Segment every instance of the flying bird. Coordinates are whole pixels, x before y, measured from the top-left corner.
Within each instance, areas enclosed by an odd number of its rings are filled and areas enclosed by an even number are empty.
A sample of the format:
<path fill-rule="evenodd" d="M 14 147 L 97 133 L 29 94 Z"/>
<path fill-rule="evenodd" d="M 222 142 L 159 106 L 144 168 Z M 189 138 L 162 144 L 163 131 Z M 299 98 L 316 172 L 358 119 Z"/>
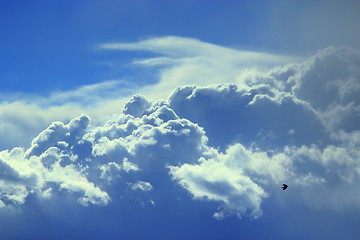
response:
<path fill-rule="evenodd" d="M 282 189 L 285 190 L 288 188 L 288 185 L 284 184 L 283 183 Z"/>

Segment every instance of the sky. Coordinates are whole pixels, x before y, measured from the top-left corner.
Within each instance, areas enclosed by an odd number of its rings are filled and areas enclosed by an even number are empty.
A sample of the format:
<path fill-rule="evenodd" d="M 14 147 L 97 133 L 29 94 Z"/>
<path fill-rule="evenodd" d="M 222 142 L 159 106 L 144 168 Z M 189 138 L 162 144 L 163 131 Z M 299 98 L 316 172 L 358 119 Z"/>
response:
<path fill-rule="evenodd" d="M 357 239 L 360 234 L 360 80 L 360 5 L 358 1 L 214 1 L 137 1 L 88 1 L 2 0 L 0 7 L 0 239 L 295 239 Z M 289 187 L 284 191 L 280 188 L 285 182 Z"/>

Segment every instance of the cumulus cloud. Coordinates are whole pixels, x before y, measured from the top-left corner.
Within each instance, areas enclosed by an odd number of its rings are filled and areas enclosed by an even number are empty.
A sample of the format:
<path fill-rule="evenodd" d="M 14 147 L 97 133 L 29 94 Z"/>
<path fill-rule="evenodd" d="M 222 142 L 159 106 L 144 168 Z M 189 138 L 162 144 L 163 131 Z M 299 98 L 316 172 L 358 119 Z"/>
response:
<path fill-rule="evenodd" d="M 262 204 L 270 199 L 278 199 L 280 185 L 285 182 L 298 194 L 290 200 L 303 201 L 303 205 L 342 210 L 349 207 L 360 207 L 357 200 L 359 196 L 360 160 L 359 98 L 360 94 L 358 86 L 360 73 L 359 52 L 348 49 L 328 48 L 302 62 L 277 67 L 265 72 L 252 71 L 239 75 L 238 83 L 206 86 L 191 85 L 176 88 L 167 100 L 152 99 L 146 96 L 136 95 L 124 104 L 122 112 L 108 118 L 107 122 L 94 124 L 88 115 L 82 115 L 67 122 L 54 122 L 33 139 L 29 148 L 14 148 L 0 152 L 1 175 L 0 188 L 0 207 L 16 206 L 21 208 L 30 196 L 50 201 L 57 196 L 69 196 L 82 205 L 110 205 L 124 198 L 141 198 L 140 202 L 157 203 L 155 208 L 166 202 L 188 197 L 200 202 L 204 201 L 217 203 L 218 209 L 213 209 L 213 216 L 219 220 L 229 215 L 260 217 L 263 213 Z M 105 45 L 101 47 L 128 50 L 150 50 L 178 58 L 194 53 L 177 51 L 173 46 L 179 39 L 170 38 L 123 45 Z M 195 52 L 220 51 L 231 51 L 206 44 Z M 187 40 L 180 47 L 201 43 L 193 40 Z M 170 41 L 162 46 L 161 41 Z"/>
<path fill-rule="evenodd" d="M 130 112 L 137 116 L 122 114 L 116 119 L 108 121 L 104 126 L 90 128 L 88 116 L 83 115 L 72 120 L 67 125 L 60 122 L 55 122 L 37 136 L 32 142 L 30 148 L 25 151 L 19 147 L 1 152 L 1 162 L 5 167 L 3 168 L 4 185 L 8 184 L 13 187 L 2 187 L 3 204 L 23 203 L 30 192 L 42 197 L 43 191 L 47 198 L 55 191 L 65 190 L 82 194 L 77 200 L 82 204 L 108 204 L 110 197 L 105 190 L 111 181 L 120 181 L 124 185 L 130 179 L 122 178 L 122 174 L 130 174 L 138 171 L 142 173 L 144 178 L 152 178 L 153 172 L 162 167 L 170 161 L 169 153 L 173 151 L 187 150 L 192 153 L 200 147 L 205 138 L 203 131 L 196 125 L 184 119 L 179 119 L 173 111 L 167 107 L 166 103 L 158 102 L 145 112 L 137 113 L 136 109 L 147 100 L 142 97 L 135 96 L 124 109 L 124 113 Z M 135 190 L 150 191 L 153 187 L 150 182 L 138 180 L 131 184 L 131 188 Z M 180 159 L 187 154 L 183 153 L 172 159 L 174 163 L 191 161 Z M 173 144 L 183 140 L 184 144 L 180 146 Z M 192 162 L 196 161 L 196 156 L 191 156 Z M 17 184 L 10 185 L 11 181 Z M 163 149 L 166 153 L 159 151 Z M 161 157 L 165 158 L 160 161 Z"/>
<path fill-rule="evenodd" d="M 109 119 L 114 117 L 120 111 L 131 96 L 137 93 L 154 100 L 166 99 L 176 87 L 192 84 L 199 86 L 206 86 L 210 84 L 227 83 L 233 83 L 240 72 L 246 69 L 255 67 L 265 69 L 297 59 L 293 57 L 252 51 L 243 51 L 228 47 L 222 47 L 195 39 L 182 37 L 167 36 L 151 38 L 137 42 L 123 43 L 105 43 L 98 46 L 102 51 L 149 51 L 158 56 L 147 58 L 129 60 L 130 64 L 124 64 L 125 70 L 136 67 L 136 72 L 142 72 L 145 68 L 146 80 L 140 80 L 144 77 L 123 76 L 119 79 L 113 79 L 68 90 L 51 92 L 43 96 L 32 95 L 21 93 L 1 93 L 0 116 L 0 136 L 2 140 L 0 144 L 0 149 L 3 150 L 19 146 L 28 148 L 32 140 L 41 131 L 55 121 L 67 122 L 84 113 L 91 117 L 93 124 L 101 125 Z"/>
<path fill-rule="evenodd" d="M 151 191 L 153 187 L 152 186 L 149 182 L 139 181 L 135 182 L 137 183 L 131 183 L 130 186 L 132 190 Z"/>
<path fill-rule="evenodd" d="M 360 130 L 357 123 L 359 120 L 359 106 L 360 100 L 359 96 L 360 58 L 360 54 L 358 50 L 346 48 L 326 48 L 302 63 L 296 64 L 290 64 L 283 67 L 276 68 L 265 74 L 250 74 L 244 78 L 249 85 L 255 86 L 260 83 L 264 83 L 279 91 L 283 94 L 290 94 L 292 98 L 300 100 L 308 104 L 317 114 L 318 118 L 322 120 L 323 125 L 330 131 L 335 131 L 341 129 L 348 131 Z"/>
<path fill-rule="evenodd" d="M 134 93 L 133 89 L 137 87 L 135 84 L 131 84 L 120 80 L 109 80 L 100 83 L 83 86 L 71 90 L 60 92 L 53 92 L 46 96 L 42 96 L 20 93 L 5 94 L 1 92 L 0 117 L 0 136 L 3 140 L 0 144 L 0 149 L 2 150 L 18 146 L 29 147 L 32 140 L 41 131 L 55 121 L 67 122 L 76 117 L 84 113 L 84 112 L 91 116 L 96 116 L 96 119 L 101 122 L 105 121 L 112 115 L 122 109 L 123 105 L 127 102 L 129 96 Z"/>
<path fill-rule="evenodd" d="M 82 171 L 81 167 L 71 164 L 63 165 L 68 159 L 76 156 L 71 156 L 60 152 L 56 147 L 51 147 L 39 156 L 33 156 L 29 157 L 21 148 L 15 148 L 10 151 L 2 151 L 0 156 L 1 164 L 4 166 L 2 176 L 1 192 L 2 200 L 5 204 L 23 204 L 29 194 L 34 194 L 40 198 L 49 198 L 53 189 L 52 187 L 54 183 L 58 190 L 66 190 L 70 192 L 80 192 L 82 195 L 78 200 L 81 204 L 86 205 L 90 202 L 94 204 L 107 204 L 110 199 L 107 193 L 103 191 L 91 181 L 90 183 Z M 76 159 L 70 159 L 71 162 Z"/>

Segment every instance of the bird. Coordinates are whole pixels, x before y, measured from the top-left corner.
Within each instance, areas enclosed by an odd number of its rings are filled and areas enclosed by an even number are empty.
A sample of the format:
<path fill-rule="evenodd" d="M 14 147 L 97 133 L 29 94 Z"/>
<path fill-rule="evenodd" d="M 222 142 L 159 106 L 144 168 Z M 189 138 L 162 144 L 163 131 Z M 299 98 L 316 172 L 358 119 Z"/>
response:
<path fill-rule="evenodd" d="M 288 185 L 284 184 L 283 183 L 282 189 L 285 190 L 288 188 Z"/>

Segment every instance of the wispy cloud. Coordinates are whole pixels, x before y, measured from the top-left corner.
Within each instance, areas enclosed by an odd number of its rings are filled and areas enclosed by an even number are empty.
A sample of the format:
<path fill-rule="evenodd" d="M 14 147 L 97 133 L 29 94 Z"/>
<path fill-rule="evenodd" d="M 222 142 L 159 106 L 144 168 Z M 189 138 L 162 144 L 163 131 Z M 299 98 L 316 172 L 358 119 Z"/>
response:
<path fill-rule="evenodd" d="M 238 62 L 261 63 L 275 64 L 280 62 L 284 62 L 289 56 L 284 56 L 260 52 L 239 50 L 234 48 L 224 47 L 202 41 L 192 38 L 169 36 L 165 37 L 156 37 L 136 42 L 126 43 L 117 42 L 100 44 L 99 48 L 108 50 L 129 51 L 147 51 L 167 56 L 173 58 L 189 58 L 201 56 L 222 59 L 226 59 Z"/>
<path fill-rule="evenodd" d="M 196 39 L 170 36 L 146 39 L 138 42 L 126 43 L 108 43 L 99 45 L 100 49 L 116 51 L 147 51 L 157 54 L 158 56 L 142 59 L 137 59 L 133 61 L 134 65 L 146 67 L 160 67 L 157 73 L 159 77 L 158 82 L 153 85 L 145 87 L 140 93 L 153 98 L 166 98 L 174 88 L 191 84 L 195 84 L 199 86 L 205 86 L 210 84 L 227 83 L 233 83 L 239 74 L 248 69 L 255 68 L 263 70 L 292 61 L 300 61 L 298 57 L 251 51 L 245 51 L 233 48 L 220 46 L 200 41 Z"/>

